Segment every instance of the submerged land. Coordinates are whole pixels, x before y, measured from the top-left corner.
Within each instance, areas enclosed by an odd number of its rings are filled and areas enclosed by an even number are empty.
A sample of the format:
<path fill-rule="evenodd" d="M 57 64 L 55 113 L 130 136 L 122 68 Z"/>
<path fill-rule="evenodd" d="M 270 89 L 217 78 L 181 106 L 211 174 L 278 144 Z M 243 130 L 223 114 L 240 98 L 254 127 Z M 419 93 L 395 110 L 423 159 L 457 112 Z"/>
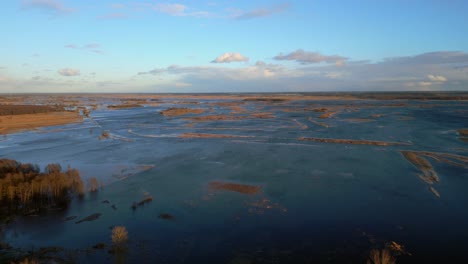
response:
<path fill-rule="evenodd" d="M 468 238 L 468 229 L 463 225 L 468 219 L 463 206 L 468 200 L 465 190 L 468 185 L 468 92 L 435 92 L 389 93 L 196 94 L 24 94 L 0 95 L 0 166 L 0 179 L 1 231 L 0 261 L 22 261 L 26 258 L 44 261 L 87 263 L 93 262 L 108 263 L 124 258 L 128 263 L 140 260 L 142 255 L 149 261 L 188 263 L 208 260 L 202 256 L 215 255 L 218 263 L 307 263 L 311 261 L 332 263 L 377 261 L 384 256 L 403 263 L 468 259 L 459 249 L 468 245 L 464 242 L 450 241 L 451 233 Z M 131 239 L 122 253 L 111 243 L 109 229 L 115 226 L 125 226 Z M 52 221 L 59 229 L 44 228 L 44 221 Z M 446 247 L 436 248 L 437 241 L 444 241 Z M 217 253 L 211 251 L 215 246 L 208 241 L 216 241 Z M 43 249 L 29 252 L 30 247 Z"/>

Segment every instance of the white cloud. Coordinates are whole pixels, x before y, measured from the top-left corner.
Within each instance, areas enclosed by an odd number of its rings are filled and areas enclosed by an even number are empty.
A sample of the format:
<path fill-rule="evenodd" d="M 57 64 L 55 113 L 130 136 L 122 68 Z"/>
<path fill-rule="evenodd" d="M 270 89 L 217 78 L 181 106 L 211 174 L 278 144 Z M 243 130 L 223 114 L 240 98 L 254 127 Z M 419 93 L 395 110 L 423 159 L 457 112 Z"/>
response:
<path fill-rule="evenodd" d="M 36 9 L 52 13 L 59 14 L 64 14 L 69 13 L 75 11 L 75 9 L 67 7 L 64 6 L 60 1 L 56 0 L 23 0 L 22 3 L 22 8 L 25 9 Z"/>
<path fill-rule="evenodd" d="M 430 79 L 428 80 L 430 80 L 434 82 L 446 82 L 447 80 L 447 78 L 443 76 L 439 75 L 430 75 L 432 74 L 426 76 Z"/>
<path fill-rule="evenodd" d="M 163 3 L 161 4 L 157 4 L 154 6 L 154 10 L 171 15 L 176 16 L 183 16 L 187 8 L 187 6 L 181 4 L 173 3 L 175 4 L 167 3 Z"/>
<path fill-rule="evenodd" d="M 126 14 L 122 13 L 110 13 L 100 16 L 96 17 L 99 19 L 109 20 L 116 19 L 125 19 L 129 17 Z"/>
<path fill-rule="evenodd" d="M 336 55 L 327 56 L 316 52 L 308 52 L 300 49 L 285 55 L 281 53 L 272 59 L 279 60 L 290 60 L 298 62 L 302 64 L 309 64 L 325 62 L 328 63 L 333 63 L 337 66 L 343 66 L 345 61 L 349 58 Z"/>
<path fill-rule="evenodd" d="M 211 62 L 214 63 L 221 63 L 240 62 L 246 62 L 250 59 L 247 57 L 246 57 L 239 53 L 235 52 L 228 52 L 219 56 Z"/>
<path fill-rule="evenodd" d="M 58 71 L 58 75 L 59 74 L 63 76 L 76 76 L 80 75 L 80 71 L 77 69 L 67 68 L 63 68 Z"/>
<path fill-rule="evenodd" d="M 242 20 L 252 19 L 257 18 L 270 16 L 274 14 L 281 13 L 287 10 L 290 6 L 290 5 L 286 3 L 277 6 L 265 8 L 261 8 L 249 11 L 239 11 L 241 10 L 234 11 L 234 13 L 232 17 L 235 19 Z"/>
<path fill-rule="evenodd" d="M 101 47 L 99 44 L 95 43 L 90 43 L 82 46 L 80 46 L 73 44 L 68 44 L 64 46 L 66 48 L 80 50 L 85 50 L 96 53 L 102 54 L 104 52 L 100 49 Z"/>
<path fill-rule="evenodd" d="M 269 64 L 259 61 L 254 66 L 250 66 L 239 68 L 231 68 L 208 66 L 194 66 L 188 67 L 176 65 L 172 65 L 165 68 L 158 68 L 145 72 L 139 72 L 138 75 L 143 75 L 148 74 L 161 76 L 166 74 L 181 78 L 195 78 L 200 80 L 203 79 L 205 80 L 214 79 L 235 80 L 244 81 L 260 79 L 283 77 L 289 76 L 293 76 L 294 73 L 279 65 Z"/>

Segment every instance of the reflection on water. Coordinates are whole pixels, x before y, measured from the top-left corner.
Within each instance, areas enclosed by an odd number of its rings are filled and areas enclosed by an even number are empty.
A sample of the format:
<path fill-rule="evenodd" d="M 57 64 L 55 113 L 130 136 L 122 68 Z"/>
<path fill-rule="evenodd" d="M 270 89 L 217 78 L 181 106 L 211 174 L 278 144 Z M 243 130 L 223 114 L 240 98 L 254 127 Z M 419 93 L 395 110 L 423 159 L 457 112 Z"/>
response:
<path fill-rule="evenodd" d="M 208 100 L 195 105 L 204 113 L 189 113 L 190 117 L 229 114 L 233 111 L 244 118 L 198 122 L 185 116 L 164 116 L 159 112 L 175 105 L 161 103 L 155 106 L 118 110 L 97 109 L 82 123 L 9 135 L 0 140 L 0 156 L 41 165 L 56 162 L 79 169 L 84 179 L 95 177 L 104 184 L 104 188 L 80 201 L 74 201 L 66 211 L 52 211 L 45 215 L 19 218 L 4 232 L 4 240 L 14 246 L 26 249 L 53 246 L 64 246 L 65 252 L 81 263 L 134 263 L 143 259 L 148 263 L 203 263 L 209 260 L 214 263 L 365 263 L 371 249 L 383 249 L 394 242 L 404 247 L 404 253 L 398 253 L 397 263 L 438 262 L 457 258 L 467 260 L 462 251 L 467 245 L 468 170 L 466 161 L 457 166 L 426 156 L 441 179 L 436 188 L 440 198 L 428 191 L 427 184 L 417 176 L 422 172 L 402 155 L 400 151 L 420 151 L 468 155 L 468 148 L 455 131 L 468 127 L 465 111 L 468 107 L 465 103 L 443 102 L 431 108 L 420 107 L 424 102 L 411 102 L 406 105 L 388 101 L 362 101 L 353 103 L 337 101 L 320 101 L 320 105 L 310 106 L 311 102 L 245 102 L 237 107 Z M 118 225 L 126 226 L 129 236 L 128 250 L 123 254 L 109 255 L 111 228 Z M 394 145 L 360 145 L 323 141 L 298 141 L 302 137 L 403 143 Z M 132 211 L 132 205 L 144 199 L 149 193 L 153 199 Z M 205 135 L 197 138 L 177 138 L 185 132 Z M 272 114 L 267 117 L 249 115 L 246 110 Z M 243 137 L 239 138 L 209 137 L 215 133 Z M 103 130 L 110 133 L 110 138 L 98 140 Z M 105 243 L 105 248 L 92 248 L 99 243 Z M 325 108 L 332 114 L 324 117 Z M 87 217 L 92 220 L 76 223 Z"/>

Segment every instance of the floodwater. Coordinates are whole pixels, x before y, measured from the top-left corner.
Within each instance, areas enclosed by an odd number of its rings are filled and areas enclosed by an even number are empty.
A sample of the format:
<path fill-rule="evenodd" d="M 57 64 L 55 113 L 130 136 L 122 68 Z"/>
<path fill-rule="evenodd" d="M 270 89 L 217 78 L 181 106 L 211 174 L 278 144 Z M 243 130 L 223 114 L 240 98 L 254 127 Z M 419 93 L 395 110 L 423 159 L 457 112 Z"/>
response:
<path fill-rule="evenodd" d="M 436 196 L 418 176 L 422 172 L 401 154 L 401 150 L 436 152 L 468 156 L 468 143 L 460 140 L 457 130 L 468 127 L 468 103 L 459 101 L 322 101 L 246 102 L 238 106 L 245 110 L 234 115 L 247 116 L 255 112 L 270 113 L 272 118 L 242 118 L 234 120 L 195 121 L 186 118 L 210 115 L 232 115 L 232 108 L 213 104 L 231 100 L 199 100 L 197 104 L 176 104 L 170 101 L 144 107 L 114 110 L 99 108 L 81 123 L 46 128 L 3 136 L 0 140 L 0 158 L 15 159 L 24 163 L 37 163 L 43 168 L 48 162 L 78 168 L 84 180 L 95 177 L 105 185 L 97 193 L 89 193 L 81 200 L 75 199 L 66 211 L 52 211 L 44 215 L 17 218 L 3 233 L 3 240 L 17 248 L 33 251 L 42 247 L 57 246 L 65 248 L 58 255 L 65 259 L 72 259 L 79 263 L 365 263 L 371 249 L 383 247 L 393 241 L 404 247 L 404 251 L 394 252 L 398 263 L 448 263 L 455 260 L 468 263 L 468 255 L 464 251 L 468 246 L 468 166 L 466 162 L 460 166 L 428 158 L 441 180 L 433 186 L 441 196 Z M 111 228 L 121 224 L 128 229 L 129 241 L 127 251 L 117 254 L 109 254 Z M 404 143 L 403 145 L 385 146 L 328 143 L 298 140 L 303 137 L 383 141 Z M 205 108 L 205 113 L 168 117 L 159 113 L 170 107 Z M 258 191 L 250 193 L 212 187 L 213 182 L 229 183 L 256 186 Z M 228 138 L 181 138 L 182 133 L 226 134 Z M 335 114 L 327 118 L 318 118 L 322 113 L 312 108 L 331 108 Z M 154 200 L 132 210 L 132 204 L 143 199 L 150 194 Z M 96 213 L 102 214 L 96 220 L 76 223 L 80 219 Z M 110 138 L 98 139 L 103 131 L 110 131 Z M 106 249 L 91 249 L 98 243 L 106 243 Z"/>

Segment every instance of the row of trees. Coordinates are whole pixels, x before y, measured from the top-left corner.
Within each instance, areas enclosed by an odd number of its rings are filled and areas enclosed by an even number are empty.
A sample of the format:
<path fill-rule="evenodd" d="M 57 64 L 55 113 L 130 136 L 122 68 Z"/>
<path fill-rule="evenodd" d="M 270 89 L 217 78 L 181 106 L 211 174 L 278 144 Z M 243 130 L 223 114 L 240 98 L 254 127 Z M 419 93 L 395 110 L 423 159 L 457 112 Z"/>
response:
<path fill-rule="evenodd" d="M 78 171 L 69 167 L 64 172 L 59 164 L 50 164 L 46 166 L 44 172 L 41 172 L 39 166 L 34 164 L 22 164 L 14 160 L 4 159 L 0 159 L 0 209 L 4 212 L 23 212 L 56 206 L 63 206 L 67 205 L 73 195 L 84 195 L 85 187 Z"/>

